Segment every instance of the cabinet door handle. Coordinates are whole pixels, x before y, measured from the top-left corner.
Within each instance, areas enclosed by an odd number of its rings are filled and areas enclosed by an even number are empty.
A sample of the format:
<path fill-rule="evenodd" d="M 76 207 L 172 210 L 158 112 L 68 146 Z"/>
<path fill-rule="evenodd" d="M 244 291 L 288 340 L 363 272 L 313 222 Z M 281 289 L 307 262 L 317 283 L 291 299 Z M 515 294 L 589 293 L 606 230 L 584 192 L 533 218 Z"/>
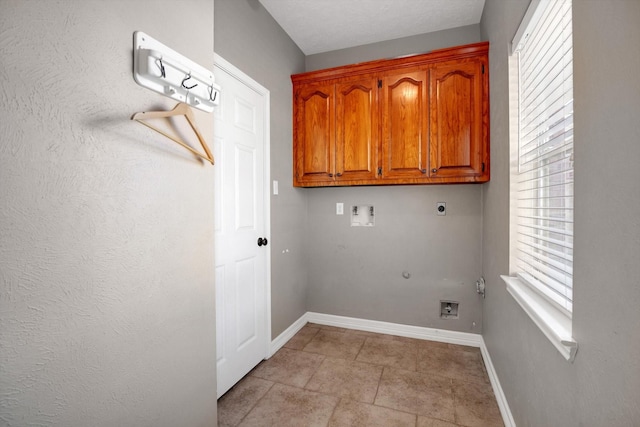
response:
<path fill-rule="evenodd" d="M 421 172 L 421 173 L 426 174 L 427 170 L 426 169 L 422 169 Z"/>
<path fill-rule="evenodd" d="M 342 173 L 338 173 L 337 172 L 336 177 L 341 177 L 342 175 Z"/>
<path fill-rule="evenodd" d="M 437 173 L 437 169 L 435 168 L 434 168 L 432 169 L 432 173 L 435 173 L 433 174 Z"/>
<path fill-rule="evenodd" d="M 330 176 L 328 177 L 333 177 L 333 174 L 331 173 L 327 174 Z"/>

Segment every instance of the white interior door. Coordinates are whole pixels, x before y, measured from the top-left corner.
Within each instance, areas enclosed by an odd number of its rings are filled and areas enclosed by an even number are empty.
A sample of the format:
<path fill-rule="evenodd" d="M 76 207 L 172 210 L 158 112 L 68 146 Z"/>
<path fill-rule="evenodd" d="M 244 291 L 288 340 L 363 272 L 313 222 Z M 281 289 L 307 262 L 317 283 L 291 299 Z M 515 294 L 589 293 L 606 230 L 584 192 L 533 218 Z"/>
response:
<path fill-rule="evenodd" d="M 270 339 L 269 286 L 269 262 L 270 246 L 263 243 L 259 246 L 258 239 L 269 239 L 268 142 L 268 120 L 269 92 L 223 59 L 216 55 L 214 70 L 216 81 L 222 88 L 221 103 L 214 111 L 215 203 L 215 261 L 217 341 L 217 393 L 219 398 L 223 394 L 267 356 Z"/>

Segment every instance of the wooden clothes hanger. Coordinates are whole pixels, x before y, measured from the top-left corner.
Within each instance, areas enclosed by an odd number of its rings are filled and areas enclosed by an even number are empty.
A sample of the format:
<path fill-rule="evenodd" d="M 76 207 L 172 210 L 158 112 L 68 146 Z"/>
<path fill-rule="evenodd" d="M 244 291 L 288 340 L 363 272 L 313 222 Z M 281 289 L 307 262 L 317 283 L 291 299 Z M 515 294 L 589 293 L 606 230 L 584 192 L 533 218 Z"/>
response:
<path fill-rule="evenodd" d="M 192 109 L 186 103 L 178 103 L 171 111 L 156 111 L 135 113 L 131 118 L 168 138 L 182 146 L 194 154 L 208 161 L 213 165 L 214 163 L 214 159 L 206 142 L 196 126 L 195 120 Z M 199 152 L 187 144 L 176 137 L 169 134 L 164 131 L 153 126 L 144 121 L 150 119 L 175 117 L 176 116 L 184 116 L 196 135 L 201 145 L 205 152 L 205 155 Z"/>

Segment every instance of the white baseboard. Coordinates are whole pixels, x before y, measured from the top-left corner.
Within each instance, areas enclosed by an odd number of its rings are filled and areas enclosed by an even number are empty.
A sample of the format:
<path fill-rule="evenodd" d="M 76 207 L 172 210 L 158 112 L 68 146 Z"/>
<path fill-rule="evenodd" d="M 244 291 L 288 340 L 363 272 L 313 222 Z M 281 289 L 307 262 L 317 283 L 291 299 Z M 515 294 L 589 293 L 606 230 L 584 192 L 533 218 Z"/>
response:
<path fill-rule="evenodd" d="M 500 383 L 489 353 L 484 341 L 483 339 L 480 348 L 484 363 L 497 401 L 505 427 L 516 427 L 515 421 L 510 410 L 506 397 Z"/>
<path fill-rule="evenodd" d="M 489 354 L 482 336 L 478 334 L 460 332 L 384 322 L 311 312 L 307 312 L 271 342 L 269 358 L 274 354 L 308 322 L 316 323 L 321 325 L 332 326 L 407 337 L 476 347 L 480 348 L 483 359 L 503 420 L 505 427 L 516 427 L 515 423 Z"/>
<path fill-rule="evenodd" d="M 480 347 L 482 340 L 481 335 L 477 334 L 452 331 L 407 325 L 347 317 L 310 312 L 306 312 L 307 320 L 314 323 L 325 325 L 385 334 L 388 334 L 407 337 L 469 346 Z"/>
<path fill-rule="evenodd" d="M 308 313 L 305 313 L 296 321 L 290 326 L 271 342 L 268 358 L 272 356 L 286 344 L 308 321 L 307 319 Z"/>

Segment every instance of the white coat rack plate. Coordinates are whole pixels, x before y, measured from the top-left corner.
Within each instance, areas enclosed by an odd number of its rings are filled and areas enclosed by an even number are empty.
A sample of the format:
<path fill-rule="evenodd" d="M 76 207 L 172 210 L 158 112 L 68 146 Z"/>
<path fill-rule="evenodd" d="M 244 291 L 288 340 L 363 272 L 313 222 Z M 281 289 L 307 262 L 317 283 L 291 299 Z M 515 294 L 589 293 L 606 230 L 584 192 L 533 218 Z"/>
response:
<path fill-rule="evenodd" d="M 221 93 L 221 89 L 215 82 L 215 78 L 212 71 L 208 70 L 168 47 L 141 31 L 135 31 L 134 36 L 134 79 L 139 85 L 193 107 L 208 112 L 212 112 L 215 106 L 219 105 Z"/>

